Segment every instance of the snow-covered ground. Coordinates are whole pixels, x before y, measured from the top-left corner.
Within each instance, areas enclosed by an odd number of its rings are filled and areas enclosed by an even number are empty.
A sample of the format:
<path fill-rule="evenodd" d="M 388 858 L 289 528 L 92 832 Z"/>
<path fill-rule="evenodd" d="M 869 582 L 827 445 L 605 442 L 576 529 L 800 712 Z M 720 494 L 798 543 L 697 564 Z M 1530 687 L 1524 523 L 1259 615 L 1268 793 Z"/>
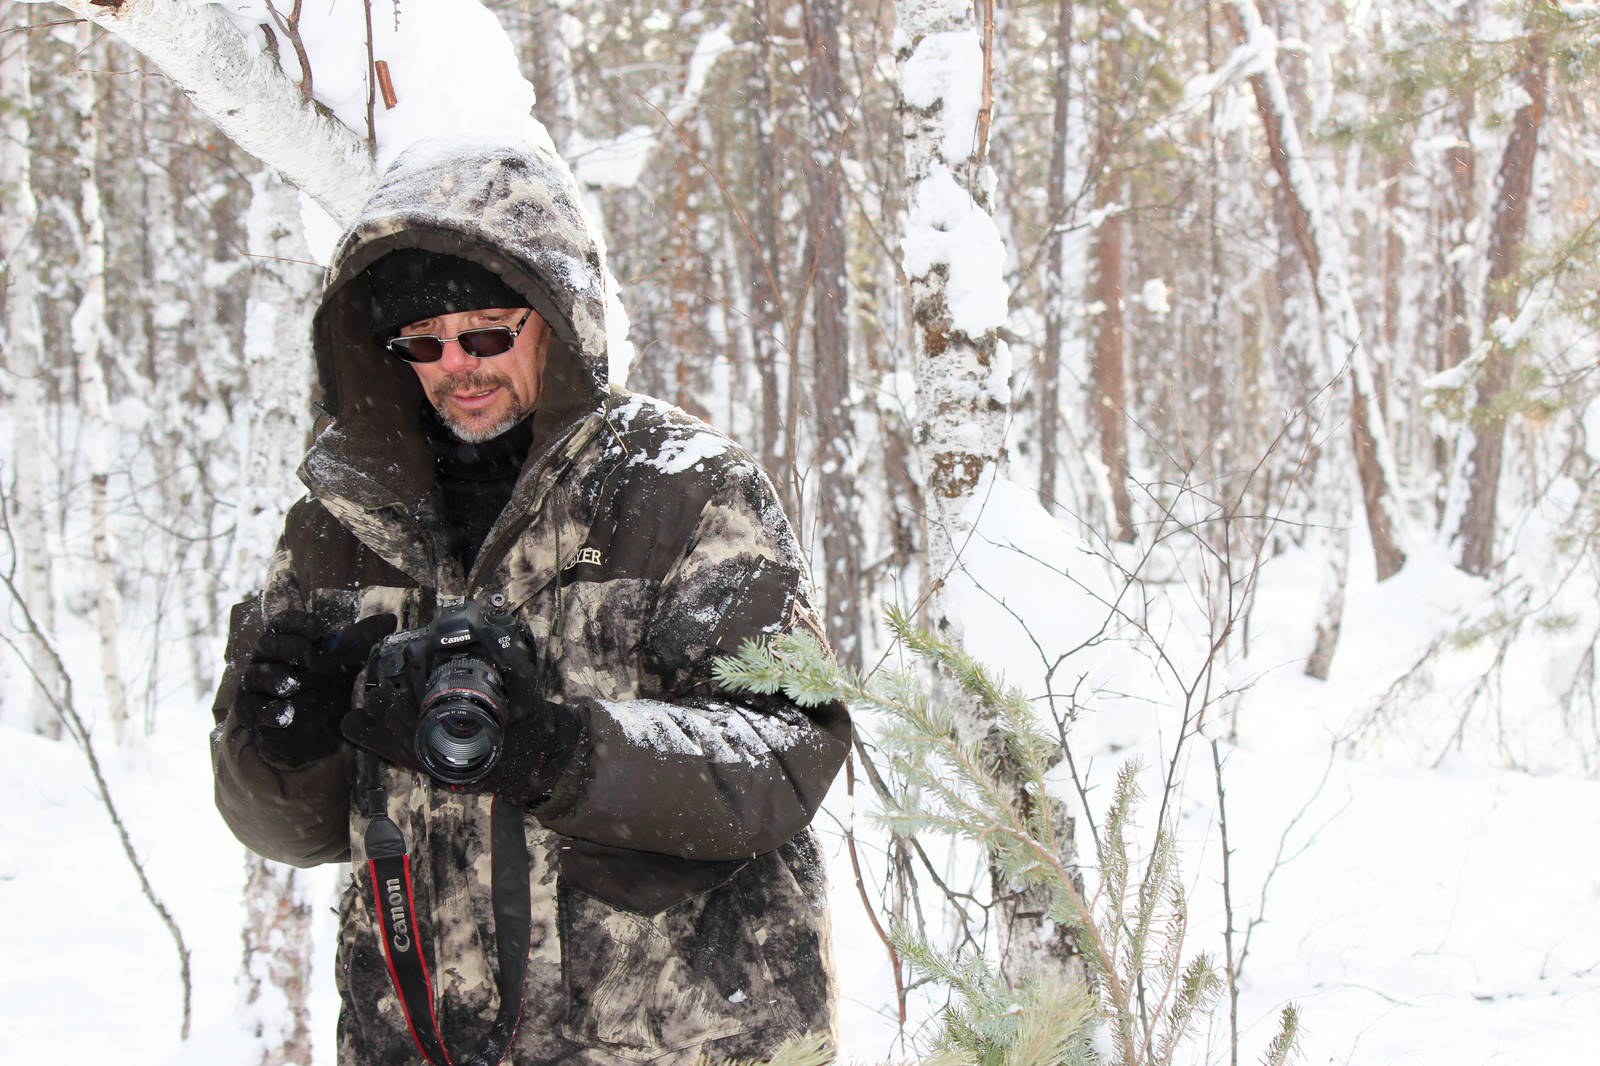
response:
<path fill-rule="evenodd" d="M 1240 987 L 1241 1061 L 1257 1061 L 1286 1002 L 1302 1005 L 1306 1062 L 1319 1063 L 1590 1063 L 1600 1034 L 1600 781 L 1504 771 L 1455 755 L 1435 767 L 1341 755 L 1333 740 L 1426 634 L 1427 618 L 1472 592 L 1444 570 L 1409 572 L 1380 588 L 1358 573 L 1347 610 L 1345 643 L 1326 684 L 1303 678 L 1297 659 L 1310 640 L 1305 594 L 1315 561 L 1291 553 L 1269 564 L 1264 574 L 1251 658 L 1229 678 L 1256 680 L 1239 705 L 1237 743 L 1222 744 L 1236 926 L 1256 920 Z M 243 854 L 212 810 L 206 738 L 210 715 L 198 701 L 170 694 L 154 735 L 128 751 L 101 750 L 109 780 L 157 892 L 168 902 L 194 954 L 194 1034 L 186 1046 L 178 1040 L 181 1004 L 174 949 L 166 931 L 141 896 L 78 749 L 24 731 L 26 701 L 12 669 L 0 748 L 0 910 L 8 924 L 0 991 L 0 1060 L 140 1063 L 250 1062 L 235 982 L 241 951 Z M 835 945 L 843 989 L 848 1054 L 857 1061 L 907 1057 L 894 1023 L 892 982 L 884 953 L 864 914 L 836 825 L 850 816 L 840 783 L 820 824 L 832 847 Z M 1221 951 L 1222 919 L 1215 783 L 1208 743 L 1192 746 L 1177 803 L 1197 950 Z M 1089 762 L 1099 807 L 1115 768 L 1130 756 L 1160 768 L 1173 734 L 1162 713 L 1110 709 L 1104 722 L 1083 720 L 1079 765 Z M 331 904 L 341 871 L 327 867 L 311 879 L 319 920 L 314 996 L 318 1063 L 332 1063 Z M 1187 1054 L 1194 1060 L 1226 1061 L 1226 1010 Z M 1014 540 L 1057 535 L 1018 512 L 1007 523 Z M 871 879 L 884 867 L 868 842 L 861 851 Z M 916 999 L 909 1027 L 925 1024 L 929 1001 Z"/>

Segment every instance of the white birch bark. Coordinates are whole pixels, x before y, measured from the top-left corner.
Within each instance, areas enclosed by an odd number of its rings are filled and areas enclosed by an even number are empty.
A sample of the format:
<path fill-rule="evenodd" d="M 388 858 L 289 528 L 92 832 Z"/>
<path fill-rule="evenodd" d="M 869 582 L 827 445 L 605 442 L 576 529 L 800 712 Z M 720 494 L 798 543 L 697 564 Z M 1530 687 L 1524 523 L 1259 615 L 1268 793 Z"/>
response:
<path fill-rule="evenodd" d="M 913 319 L 917 385 L 917 437 L 922 454 L 929 535 L 929 577 L 939 583 L 959 561 L 961 516 L 978 487 L 983 471 L 1003 465 L 1005 412 L 1009 399 L 1009 355 L 997 332 L 1005 319 L 1004 248 L 990 213 L 994 177 L 982 161 L 982 146 L 977 143 L 977 103 L 982 97 L 981 45 L 971 6 L 944 0 L 898 0 L 896 40 L 901 93 L 909 215 L 903 243 Z"/>
<path fill-rule="evenodd" d="M 14 436 L 15 491 L 13 515 L 9 516 L 22 570 L 22 590 L 35 621 L 47 637 L 54 634 L 51 536 L 44 505 L 42 444 L 44 435 L 45 390 L 36 277 L 39 267 L 31 231 L 38 213 L 31 180 L 30 125 L 33 107 L 30 83 L 29 32 L 7 34 L 0 55 L 0 185 L 6 196 L 0 215 L 0 254 L 5 258 L 6 310 L 4 354 L 12 391 L 11 418 Z M 61 736 L 62 722 L 45 690 L 34 689 L 33 724 L 37 733 L 55 739 Z M 61 680 L 41 640 L 29 636 L 29 660 L 42 685 L 54 691 Z"/>
<path fill-rule="evenodd" d="M 1005 461 L 1004 430 L 1010 395 L 1010 356 L 998 334 L 1006 316 L 1005 248 L 991 214 L 996 177 L 984 163 L 980 111 L 984 99 L 982 46 L 972 4 L 940 0 L 897 0 L 896 54 L 900 77 L 909 213 L 903 244 L 905 273 L 909 277 L 917 384 L 917 438 L 921 448 L 930 576 L 937 584 L 959 565 L 965 541 L 965 514 L 982 486 L 985 472 L 1000 473 Z M 998 915 L 1001 972 L 1012 981 L 1046 970 L 1082 976 L 1069 931 L 1055 926 L 1047 917 L 1048 892 L 1011 884 L 991 866 Z M 994 727 L 954 685 L 945 686 L 968 736 L 986 737 Z M 959 639 L 961 634 L 936 583 L 931 608 L 937 628 Z M 1071 857 L 1072 827 L 1066 820 L 1058 828 Z M 1018 783 L 1012 800 L 1025 807 L 1029 802 Z"/>
<path fill-rule="evenodd" d="M 106 229 L 100 194 L 98 119 L 96 113 L 99 79 L 91 71 L 97 68 L 94 27 L 86 23 L 80 27 L 80 66 L 76 95 L 79 124 L 77 155 L 81 179 L 80 220 L 82 235 L 79 270 L 83 294 L 70 322 L 76 364 L 91 496 L 91 547 L 95 573 L 97 627 L 101 669 L 108 709 L 118 744 L 125 740 L 128 706 L 119 646 L 121 599 L 116 579 L 115 550 L 109 519 L 108 481 L 111 470 L 111 435 L 109 395 L 101 359 L 102 340 L 106 335 Z"/>
<path fill-rule="evenodd" d="M 377 177 L 365 139 L 313 105 L 273 59 L 245 38 L 218 5 L 181 0 L 57 0 L 62 7 L 114 34 L 155 63 L 225 135 L 307 193 L 339 221 L 350 219 L 367 197 Z"/>
<path fill-rule="evenodd" d="M 286 510 L 300 493 L 294 472 L 309 430 L 311 320 L 321 273 L 307 262 L 311 257 L 300 222 L 299 193 L 268 169 L 252 176 L 252 198 L 246 222 L 250 269 L 244 336 L 246 402 L 239 451 L 241 470 L 234 536 L 229 556 L 235 589 L 244 590 L 262 579 Z M 293 869 L 247 853 L 245 956 L 239 983 L 255 1033 L 262 1041 L 261 1066 L 310 1065 L 309 995 L 312 961 L 312 909 Z"/>
<path fill-rule="evenodd" d="M 288 507 L 301 494 L 295 471 L 311 428 L 309 409 L 312 362 L 310 353 L 311 319 L 320 283 L 320 269 L 312 265 L 300 222 L 298 191 L 267 170 L 251 177 L 253 194 L 247 220 L 247 246 L 251 256 L 244 334 L 244 352 L 246 399 L 237 522 L 230 561 L 242 590 L 261 580 Z"/>

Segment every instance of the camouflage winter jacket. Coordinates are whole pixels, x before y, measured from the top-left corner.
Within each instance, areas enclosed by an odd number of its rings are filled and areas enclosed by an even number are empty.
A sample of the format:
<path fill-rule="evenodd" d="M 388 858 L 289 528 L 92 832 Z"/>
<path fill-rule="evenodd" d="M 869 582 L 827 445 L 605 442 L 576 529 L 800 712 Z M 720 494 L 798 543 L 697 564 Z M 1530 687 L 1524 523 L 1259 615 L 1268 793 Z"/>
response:
<path fill-rule="evenodd" d="M 267 617 L 300 608 L 342 625 L 381 611 L 398 614 L 402 628 L 427 624 L 440 597 L 505 593 L 535 638 L 545 696 L 578 711 L 585 729 L 574 758 L 548 798 L 525 812 L 533 927 L 521 1025 L 507 1062 L 588 1064 L 761 1057 L 795 1032 L 835 1033 L 837 1008 L 822 857 L 808 825 L 846 754 L 850 725 L 842 707 L 804 710 L 780 698 L 731 695 L 715 685 L 710 665 L 748 639 L 802 627 L 819 633 L 797 544 L 767 477 L 741 448 L 683 411 L 607 384 L 603 255 L 564 162 L 536 146 L 489 143 L 414 148 L 397 160 L 337 251 L 313 334 L 324 418 L 300 471 L 311 494 L 293 508 L 261 596 L 236 607 L 213 744 L 217 806 L 237 837 L 263 856 L 300 866 L 352 860 L 354 874 L 342 900 L 337 965 L 341 1065 L 421 1063 L 384 962 L 362 843 L 366 820 L 354 799 L 360 760 L 387 790 L 387 810 L 410 844 L 418 915 L 439 1025 L 455 1062 L 476 1052 L 500 1006 L 489 849 L 491 797 L 447 788 L 350 748 L 292 770 L 265 760 L 231 710 L 239 672 Z M 371 342 L 365 268 L 390 250 L 415 246 L 472 259 L 502 274 L 555 327 L 530 452 L 510 501 L 464 574 L 417 418 L 424 398 L 414 374 Z"/>

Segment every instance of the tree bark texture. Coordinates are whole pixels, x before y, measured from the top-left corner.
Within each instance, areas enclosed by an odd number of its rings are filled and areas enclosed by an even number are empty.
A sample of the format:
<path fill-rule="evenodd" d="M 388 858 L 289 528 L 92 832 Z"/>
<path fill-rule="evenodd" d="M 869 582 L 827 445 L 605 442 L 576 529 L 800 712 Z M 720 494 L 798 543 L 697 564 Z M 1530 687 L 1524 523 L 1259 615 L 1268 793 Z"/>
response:
<path fill-rule="evenodd" d="M 1404 564 L 1406 557 L 1400 545 L 1401 511 L 1394 496 L 1395 465 L 1382 410 L 1375 407 L 1376 382 L 1353 301 L 1341 237 L 1323 216 L 1321 184 L 1308 163 L 1278 65 L 1274 62 L 1250 79 L 1273 165 L 1290 214 L 1292 234 L 1309 271 L 1322 325 L 1322 348 L 1331 372 L 1345 359 L 1349 359 L 1351 388 L 1350 420 L 1353 449 L 1379 580 L 1393 576 Z M 1253 0 L 1231 0 L 1240 43 L 1271 37 L 1273 32 L 1264 25 Z"/>
<path fill-rule="evenodd" d="M 761 387 L 759 445 L 763 466 L 774 479 L 791 521 L 796 516 L 792 496 L 792 480 L 782 468 L 790 458 L 781 449 L 784 439 L 778 359 L 780 340 L 786 332 L 783 320 L 782 260 L 778 253 L 780 239 L 778 158 L 775 144 L 776 104 L 772 66 L 773 62 L 770 0 L 753 0 L 751 23 L 752 63 L 749 81 L 750 118 L 755 140 L 755 188 L 754 231 L 745 243 L 745 272 L 750 288 L 752 350 Z"/>
<path fill-rule="evenodd" d="M 222 132 L 242 148 L 271 165 L 339 220 L 349 219 L 364 202 L 377 177 L 367 142 L 303 96 L 299 85 L 287 76 L 271 57 L 252 46 L 217 5 L 174 0 L 61 0 L 60 6 L 114 34 L 156 64 Z"/>
<path fill-rule="evenodd" d="M 929 525 L 929 576 L 939 583 L 955 563 L 960 516 L 975 494 L 984 470 L 1003 464 L 1007 387 L 991 388 L 1000 351 L 998 329 L 1004 319 L 957 322 L 950 303 L 951 262 L 936 259 L 907 267 L 917 382 L 917 439 L 922 455 L 925 501 Z M 906 185 L 911 206 L 909 227 L 939 228 L 928 218 L 954 199 L 971 201 L 962 211 L 988 221 L 989 184 L 972 128 L 948 129 L 941 96 L 905 95 L 905 71 L 935 63 L 946 45 L 954 45 L 973 67 L 959 76 L 979 77 L 981 52 L 971 10 L 958 13 L 940 0 L 897 0 L 896 9 L 900 32 L 896 59 L 902 73 L 902 119 L 905 142 Z M 999 242 L 991 220 L 988 232 Z"/>
<path fill-rule="evenodd" d="M 839 61 L 839 0 L 805 0 L 803 11 L 807 57 L 811 155 L 806 164 L 809 244 L 807 258 L 812 302 L 813 414 L 817 439 L 816 464 L 828 630 L 841 663 L 855 670 L 862 666 L 861 617 L 861 538 L 857 509 L 853 414 L 851 406 L 843 176 L 838 166 L 846 124 Z"/>
<path fill-rule="evenodd" d="M 312 1039 L 310 1030 L 311 936 L 312 907 L 305 901 L 294 870 L 247 852 L 246 921 L 242 936 L 244 946 L 243 981 L 247 1017 L 253 1018 L 254 1034 L 262 1040 L 261 1066 L 311 1066 Z"/>
<path fill-rule="evenodd" d="M 0 250 L 5 264 L 5 363 L 10 377 L 15 470 L 12 514 L 7 516 L 22 569 L 21 587 L 33 617 L 47 638 L 54 634 L 51 530 L 44 503 L 45 375 L 39 317 L 37 248 L 32 235 L 38 212 L 32 182 L 31 124 L 34 108 L 31 86 L 30 32 L 8 34 L 0 56 L 0 195 L 5 197 L 0 213 Z M 35 732 L 57 740 L 63 725 L 50 697 L 58 693 L 61 679 L 43 642 L 30 634 L 27 656 L 40 684 L 33 693 L 33 721 Z M 15 17 L 18 9 L 12 4 L 8 13 Z"/>
<path fill-rule="evenodd" d="M 1485 320 L 1490 347 L 1478 376 L 1473 417 L 1475 441 L 1470 457 L 1470 493 L 1461 526 L 1461 568 L 1482 577 L 1493 569 L 1497 503 L 1507 418 L 1505 395 L 1512 384 L 1516 367 L 1515 350 L 1500 343 L 1495 330 L 1500 319 L 1508 324 L 1516 318 L 1518 293 L 1510 283 L 1520 266 L 1539 138 L 1547 102 L 1548 41 L 1537 32 L 1528 38 L 1525 67 L 1519 80 L 1529 102 L 1516 112 L 1500 166 L 1490 234 Z"/>
<path fill-rule="evenodd" d="M 106 232 L 100 192 L 98 84 L 94 26 L 86 23 L 79 28 L 80 60 L 76 96 L 79 124 L 78 149 L 81 245 L 78 274 L 83 294 L 70 322 L 90 479 L 91 511 L 91 551 L 95 570 L 96 618 L 101 670 L 109 715 L 117 741 L 123 741 L 128 718 L 128 701 L 123 677 L 119 644 L 122 608 L 115 563 L 116 553 L 110 526 L 109 479 L 112 467 L 109 393 L 101 358 L 101 345 L 106 332 Z"/>
<path fill-rule="evenodd" d="M 1043 349 L 1040 355 L 1038 434 L 1040 454 L 1040 504 L 1048 511 L 1053 511 L 1057 501 L 1056 478 L 1060 459 L 1058 437 L 1060 433 L 1060 380 L 1066 330 L 1069 322 L 1063 273 L 1065 235 L 1060 228 L 1064 226 L 1067 206 L 1067 161 L 1071 96 L 1070 61 L 1073 27 L 1073 0 L 1058 0 L 1055 45 L 1052 56 L 1054 83 L 1051 152 L 1047 196 L 1047 217 L 1053 230 L 1048 237 L 1045 284 L 1045 332 Z"/>
<path fill-rule="evenodd" d="M 1110 153 L 1122 126 L 1112 104 L 1120 80 L 1121 42 L 1109 37 L 1101 40 L 1101 69 L 1108 100 L 1102 106 L 1098 125 L 1096 158 L 1103 168 L 1096 189 L 1096 207 L 1108 212 L 1095 231 L 1093 304 L 1099 306 L 1092 360 L 1090 402 L 1094 422 L 1098 425 L 1106 501 L 1109 505 L 1106 523 L 1108 537 L 1128 544 L 1134 540 L 1128 479 L 1129 475 L 1125 385 L 1124 220 L 1117 206 L 1122 183 L 1110 166 Z"/>
<path fill-rule="evenodd" d="M 1454 254 L 1470 243 L 1469 229 L 1476 215 L 1476 153 L 1470 140 L 1475 107 L 1473 93 L 1460 93 L 1452 101 L 1459 143 L 1447 150 L 1445 160 L 1449 182 L 1444 198 L 1444 241 L 1440 253 L 1447 265 L 1441 312 L 1443 343 L 1439 345 L 1435 372 L 1459 366 L 1470 357 L 1473 346 L 1473 320 L 1469 303 L 1469 273 L 1473 268 L 1466 258 Z M 1434 468 L 1442 486 L 1447 484 L 1455 461 L 1451 439 L 1441 435 L 1434 438 Z M 1442 491 L 1438 504 L 1442 515 L 1445 504 Z"/>

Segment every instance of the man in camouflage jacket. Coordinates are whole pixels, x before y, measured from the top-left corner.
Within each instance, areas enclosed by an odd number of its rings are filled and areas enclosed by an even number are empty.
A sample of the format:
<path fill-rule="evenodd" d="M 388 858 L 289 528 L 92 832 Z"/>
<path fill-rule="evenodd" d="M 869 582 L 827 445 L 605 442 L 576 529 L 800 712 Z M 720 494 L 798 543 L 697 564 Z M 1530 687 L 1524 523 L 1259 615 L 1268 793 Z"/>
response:
<path fill-rule="evenodd" d="M 747 640 L 803 628 L 819 635 L 798 546 L 768 478 L 741 448 L 681 410 L 608 384 L 603 255 L 566 164 L 539 146 L 491 142 L 414 147 L 392 166 L 336 252 L 313 332 L 323 418 L 299 473 L 311 493 L 291 510 L 262 594 L 235 609 L 213 743 L 217 806 L 236 836 L 259 855 L 298 866 L 350 860 L 354 876 L 342 899 L 337 964 L 340 1064 L 370 1066 L 422 1062 L 385 961 L 363 849 L 363 789 L 379 784 L 410 849 L 417 918 L 438 1026 L 456 1063 L 478 1050 L 500 1009 L 490 834 L 514 810 L 526 848 L 531 920 L 520 1023 L 506 1063 L 608 1064 L 762 1057 L 797 1032 L 836 1037 L 837 1001 L 821 851 L 808 825 L 846 754 L 850 725 L 842 706 L 803 709 L 783 699 L 721 691 L 710 667 Z M 392 614 L 402 629 L 427 625 L 442 598 L 499 596 L 513 605 L 537 647 L 538 714 L 559 717 L 544 751 L 511 765 L 539 771 L 521 787 L 455 791 L 389 757 L 381 760 L 322 724 L 328 740 L 310 757 L 286 755 L 244 705 L 263 647 Z M 468 569 L 455 549 L 453 526 L 418 419 L 427 402 L 416 373 L 373 341 L 369 266 L 407 248 L 456 257 L 489 269 L 551 326 L 529 452 L 509 498 Z M 338 712 L 349 711 L 348 673 L 333 672 Z M 285 707 L 298 703 L 297 682 L 279 685 Z"/>

